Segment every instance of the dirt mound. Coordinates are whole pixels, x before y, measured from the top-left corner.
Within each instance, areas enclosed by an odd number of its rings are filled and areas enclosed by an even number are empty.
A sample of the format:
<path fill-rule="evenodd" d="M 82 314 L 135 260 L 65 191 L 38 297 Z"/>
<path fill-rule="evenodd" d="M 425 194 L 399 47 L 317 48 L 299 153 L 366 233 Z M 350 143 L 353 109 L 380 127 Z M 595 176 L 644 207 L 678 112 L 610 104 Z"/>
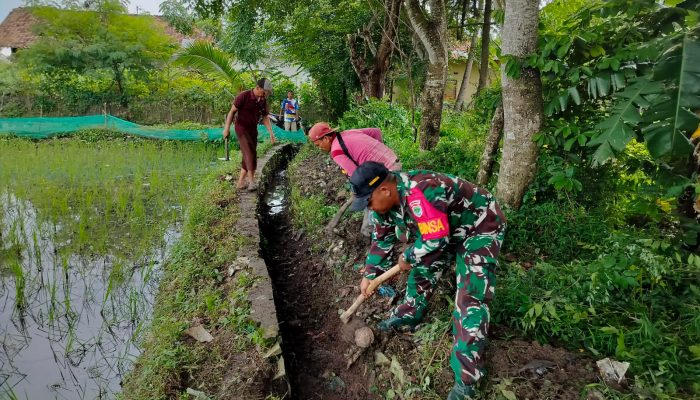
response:
<path fill-rule="evenodd" d="M 236 342 L 235 334 L 224 329 L 213 332 L 214 340 L 207 345 L 207 351 L 211 354 L 216 354 L 216 357 L 208 357 L 202 365 L 198 366 L 197 371 L 192 374 L 191 381 L 198 383 L 197 389 L 216 399 L 225 400 L 252 399 L 262 399 L 261 393 L 269 392 L 270 378 L 275 372 L 271 363 L 261 357 L 260 353 L 255 347 L 243 350 L 231 344 Z M 229 371 L 218 379 L 212 379 L 212 375 L 218 371 Z M 274 392 L 284 393 L 286 388 L 277 388 Z"/>
<path fill-rule="evenodd" d="M 519 399 L 549 399 L 574 400 L 581 398 L 581 389 L 586 385 L 597 380 L 596 366 L 594 361 L 563 349 L 537 343 L 520 340 L 493 340 L 490 344 L 487 351 L 487 363 L 493 388 L 497 391 L 501 389 L 513 391 Z"/>

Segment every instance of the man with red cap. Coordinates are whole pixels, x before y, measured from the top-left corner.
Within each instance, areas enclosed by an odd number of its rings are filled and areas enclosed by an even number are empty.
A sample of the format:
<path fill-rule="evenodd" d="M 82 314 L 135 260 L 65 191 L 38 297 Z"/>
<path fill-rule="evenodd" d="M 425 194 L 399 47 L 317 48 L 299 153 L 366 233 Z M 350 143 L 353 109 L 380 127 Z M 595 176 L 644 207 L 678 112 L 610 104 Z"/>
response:
<path fill-rule="evenodd" d="M 339 166 L 344 174 L 350 177 L 358 166 L 368 161 L 373 161 L 383 164 L 388 170 L 397 171 L 401 170 L 401 165 L 395 153 L 383 143 L 381 130 L 377 128 L 368 128 L 352 129 L 339 132 L 337 128 L 331 128 L 327 122 L 319 122 L 312 127 L 309 132 L 309 140 L 317 147 L 323 151 L 329 153 L 332 158 Z M 361 231 L 366 237 L 371 234 L 372 227 L 369 222 L 369 214 L 365 212 Z"/>

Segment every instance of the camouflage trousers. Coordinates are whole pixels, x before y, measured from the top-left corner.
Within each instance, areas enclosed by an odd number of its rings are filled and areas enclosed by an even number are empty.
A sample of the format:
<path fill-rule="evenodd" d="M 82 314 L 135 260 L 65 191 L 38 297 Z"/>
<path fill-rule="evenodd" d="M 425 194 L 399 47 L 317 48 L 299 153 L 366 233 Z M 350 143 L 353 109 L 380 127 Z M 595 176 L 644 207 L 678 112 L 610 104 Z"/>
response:
<path fill-rule="evenodd" d="M 505 223 L 497 232 L 468 237 L 462 241 L 453 245 L 453 251 L 446 251 L 444 256 L 432 263 L 429 267 L 417 266 L 412 268 L 408 278 L 405 300 L 392 311 L 392 316 L 399 317 L 408 324 L 417 324 L 422 319 L 437 282 L 445 269 L 452 265 L 452 254 L 456 260 L 456 280 L 457 286 L 453 319 L 453 333 L 454 337 L 450 365 L 455 375 L 455 380 L 470 385 L 479 380 L 484 374 L 484 352 L 490 319 L 489 304 L 494 295 L 496 279 L 495 272 L 497 264 L 493 262 L 485 262 L 484 257 L 490 261 L 497 259 L 504 236 Z"/>

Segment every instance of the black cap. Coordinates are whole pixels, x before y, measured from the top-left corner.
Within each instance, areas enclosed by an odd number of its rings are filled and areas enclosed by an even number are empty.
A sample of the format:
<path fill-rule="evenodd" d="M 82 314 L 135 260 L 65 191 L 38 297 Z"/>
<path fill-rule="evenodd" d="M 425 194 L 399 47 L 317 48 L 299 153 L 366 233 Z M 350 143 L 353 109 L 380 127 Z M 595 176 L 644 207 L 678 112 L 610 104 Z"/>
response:
<path fill-rule="evenodd" d="M 267 97 L 271 96 L 272 92 L 272 86 L 270 80 L 266 78 L 260 78 L 256 83 L 257 86 L 263 89 Z"/>
<path fill-rule="evenodd" d="M 374 190 L 385 180 L 390 171 L 382 164 L 377 162 L 369 161 L 358 166 L 352 175 L 350 181 L 355 198 L 350 209 L 352 211 L 358 211 L 363 209 L 367 206 L 368 200 Z"/>

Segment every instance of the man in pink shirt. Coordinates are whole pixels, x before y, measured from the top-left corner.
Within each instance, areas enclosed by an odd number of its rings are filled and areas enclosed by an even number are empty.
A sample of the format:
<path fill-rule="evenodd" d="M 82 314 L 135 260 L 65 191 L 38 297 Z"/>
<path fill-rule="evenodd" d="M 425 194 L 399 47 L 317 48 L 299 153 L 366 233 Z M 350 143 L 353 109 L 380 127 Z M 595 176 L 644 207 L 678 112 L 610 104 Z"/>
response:
<path fill-rule="evenodd" d="M 381 130 L 377 128 L 370 128 L 352 129 L 338 132 L 337 128 L 331 128 L 327 122 L 319 122 L 312 127 L 309 132 L 309 140 L 317 147 L 323 151 L 329 153 L 334 161 L 338 164 L 344 174 L 350 177 L 358 166 L 368 161 L 373 161 L 383 164 L 388 169 L 394 171 L 401 171 L 401 165 L 395 153 L 383 143 Z M 368 219 L 368 214 L 366 211 L 362 226 L 362 233 L 369 237 L 372 228 Z"/>
<path fill-rule="evenodd" d="M 320 150 L 330 153 L 331 157 L 340 167 L 343 173 L 350 177 L 359 164 L 369 161 L 383 163 L 388 170 L 400 170 L 400 165 L 395 153 L 382 142 L 381 130 L 377 128 L 370 128 L 352 129 L 340 132 L 332 128 L 325 122 L 321 122 L 314 125 L 309 132 L 309 138 Z"/>

